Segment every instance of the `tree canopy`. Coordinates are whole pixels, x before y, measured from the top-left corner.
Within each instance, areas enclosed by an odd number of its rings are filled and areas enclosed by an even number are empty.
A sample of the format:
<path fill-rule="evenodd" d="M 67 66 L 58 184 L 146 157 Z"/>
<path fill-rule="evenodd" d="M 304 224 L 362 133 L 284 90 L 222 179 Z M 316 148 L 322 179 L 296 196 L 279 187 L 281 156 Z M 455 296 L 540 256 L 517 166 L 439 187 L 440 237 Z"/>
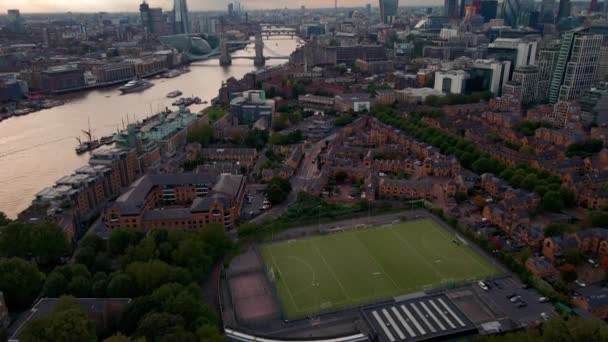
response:
<path fill-rule="evenodd" d="M 44 278 L 44 274 L 40 272 L 34 263 L 18 258 L 0 258 L 0 289 L 4 294 L 7 306 L 10 311 L 20 310 L 29 307 L 37 296 L 41 288 Z"/>
<path fill-rule="evenodd" d="M 35 319 L 27 323 L 23 331 L 20 336 L 20 340 L 24 342 L 56 341 L 59 342 L 80 342 L 97 341 L 96 328 L 95 324 L 84 311 L 72 298 L 66 297 L 62 297 L 54 309 L 49 315 Z"/>
<path fill-rule="evenodd" d="M 267 197 L 270 202 L 274 205 L 280 204 L 287 200 L 288 196 L 292 189 L 291 183 L 287 180 L 283 179 L 279 177 L 274 177 L 267 185 L 265 191 Z"/>
<path fill-rule="evenodd" d="M 17 257 L 25 259 L 32 259 L 45 268 L 57 263 L 61 257 L 68 255 L 70 251 L 70 246 L 61 228 L 55 224 L 47 223 L 42 223 L 33 225 L 17 222 L 13 222 L 1 228 L 0 229 L 0 256 L 7 257 Z"/>

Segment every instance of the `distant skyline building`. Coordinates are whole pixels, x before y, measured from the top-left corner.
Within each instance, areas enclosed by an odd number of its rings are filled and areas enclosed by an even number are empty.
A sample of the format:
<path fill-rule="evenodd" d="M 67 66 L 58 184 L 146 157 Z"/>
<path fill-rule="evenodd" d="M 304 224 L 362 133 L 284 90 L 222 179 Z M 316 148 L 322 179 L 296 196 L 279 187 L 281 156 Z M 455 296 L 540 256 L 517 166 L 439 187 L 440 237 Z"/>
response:
<path fill-rule="evenodd" d="M 516 27 L 518 23 L 518 17 L 520 13 L 521 7 L 520 0 L 504 0 L 502 4 L 502 17 L 506 25 L 513 26 L 511 27 Z"/>
<path fill-rule="evenodd" d="M 398 12 L 399 0 L 379 0 L 380 11 L 381 19 L 384 24 L 392 24 L 397 16 Z"/>
<path fill-rule="evenodd" d="M 557 22 L 558 22 L 562 19 L 567 18 L 570 16 L 571 10 L 571 4 L 570 0 L 560 0 L 558 14 L 556 23 Z"/>
<path fill-rule="evenodd" d="M 488 22 L 493 19 L 496 19 L 498 6 L 498 1 L 496 0 L 483 0 L 485 1 L 481 1 L 481 6 L 480 13 L 483 18 L 484 16 L 484 22 Z"/>
<path fill-rule="evenodd" d="M 538 22 L 543 23 L 550 24 L 555 22 L 555 13 L 554 15 L 556 1 L 554 0 L 543 0 L 541 4 L 540 18 Z"/>
<path fill-rule="evenodd" d="M 449 18 L 457 18 L 459 17 L 458 8 L 458 0 L 444 0 L 444 15 Z"/>
<path fill-rule="evenodd" d="M 174 0 L 173 19 L 173 24 L 174 34 L 186 34 L 190 33 L 190 26 L 188 14 L 187 0 Z"/>
<path fill-rule="evenodd" d="M 8 21 L 8 29 L 13 32 L 17 33 L 21 33 L 25 31 L 25 27 L 23 18 L 21 17 L 20 12 L 18 9 L 10 9 L 7 11 Z"/>

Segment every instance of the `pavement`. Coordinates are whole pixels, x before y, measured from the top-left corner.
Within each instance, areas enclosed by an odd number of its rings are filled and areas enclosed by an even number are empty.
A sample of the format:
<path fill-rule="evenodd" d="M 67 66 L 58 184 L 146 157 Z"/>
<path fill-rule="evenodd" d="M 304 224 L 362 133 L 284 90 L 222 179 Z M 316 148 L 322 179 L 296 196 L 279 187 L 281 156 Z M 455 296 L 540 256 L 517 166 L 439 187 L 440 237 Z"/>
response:
<path fill-rule="evenodd" d="M 511 276 L 506 278 L 496 279 L 493 281 L 488 281 L 491 287 L 489 290 L 485 291 L 475 284 L 472 287 L 479 298 L 494 311 L 499 318 L 510 318 L 521 326 L 528 326 L 533 322 L 542 320 L 540 314 L 544 312 L 551 317 L 558 316 L 554 311 L 551 303 L 539 303 L 538 300 L 541 296 L 535 289 L 531 288 L 526 289 L 522 288 L 522 283 Z M 506 297 L 513 294 L 521 296 L 522 301 L 526 303 L 526 307 L 519 308 Z"/>

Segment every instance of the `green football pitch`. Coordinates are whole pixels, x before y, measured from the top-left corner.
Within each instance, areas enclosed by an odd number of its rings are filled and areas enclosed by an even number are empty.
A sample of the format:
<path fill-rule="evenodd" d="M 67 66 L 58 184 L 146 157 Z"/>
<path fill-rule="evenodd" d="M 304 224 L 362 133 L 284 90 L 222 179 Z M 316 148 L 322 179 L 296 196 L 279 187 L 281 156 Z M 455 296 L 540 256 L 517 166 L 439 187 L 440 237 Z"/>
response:
<path fill-rule="evenodd" d="M 358 230 L 264 245 L 260 249 L 270 276 L 274 281 L 283 311 L 288 318 L 304 317 L 326 311 L 337 310 L 420 291 L 462 282 L 485 278 L 501 273 L 489 261 L 475 252 L 457 237 L 430 219 L 425 219 L 370 229 Z"/>

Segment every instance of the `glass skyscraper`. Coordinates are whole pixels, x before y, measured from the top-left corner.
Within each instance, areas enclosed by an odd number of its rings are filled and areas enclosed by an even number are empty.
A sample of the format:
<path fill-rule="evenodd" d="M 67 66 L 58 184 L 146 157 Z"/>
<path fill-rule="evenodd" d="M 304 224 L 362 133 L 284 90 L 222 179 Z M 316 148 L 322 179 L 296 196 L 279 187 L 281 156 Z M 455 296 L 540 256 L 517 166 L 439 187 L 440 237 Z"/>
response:
<path fill-rule="evenodd" d="M 381 17 L 382 22 L 386 24 L 391 24 L 397 16 L 398 10 L 398 0 L 379 0 L 379 2 Z"/>
<path fill-rule="evenodd" d="M 521 6 L 520 0 L 504 0 L 502 6 L 502 17 L 504 20 L 505 24 L 514 27 L 518 26 L 518 18 L 520 14 Z"/>
<path fill-rule="evenodd" d="M 190 33 L 190 25 L 188 17 L 188 9 L 187 5 L 186 0 L 174 0 L 173 22 L 173 26 L 174 34 L 186 34 Z"/>

